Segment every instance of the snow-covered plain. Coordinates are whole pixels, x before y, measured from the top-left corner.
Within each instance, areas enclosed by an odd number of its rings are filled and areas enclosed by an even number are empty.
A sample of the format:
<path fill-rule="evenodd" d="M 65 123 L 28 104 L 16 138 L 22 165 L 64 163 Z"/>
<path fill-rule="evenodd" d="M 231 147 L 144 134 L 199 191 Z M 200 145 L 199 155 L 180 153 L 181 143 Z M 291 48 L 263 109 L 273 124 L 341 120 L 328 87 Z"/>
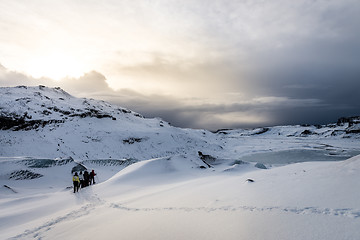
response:
<path fill-rule="evenodd" d="M 360 239 L 360 154 L 358 131 L 359 123 L 348 123 L 323 126 L 284 126 L 246 130 L 225 130 L 213 133 L 207 131 L 175 128 L 160 119 L 147 119 L 136 113 L 101 101 L 74 98 L 61 90 L 41 87 L 0 88 L 2 98 L 0 106 L 3 128 L 0 132 L 0 239 L 227 239 Z M 97 172 L 97 183 L 74 194 L 71 187 L 71 172 L 79 163 Z"/>

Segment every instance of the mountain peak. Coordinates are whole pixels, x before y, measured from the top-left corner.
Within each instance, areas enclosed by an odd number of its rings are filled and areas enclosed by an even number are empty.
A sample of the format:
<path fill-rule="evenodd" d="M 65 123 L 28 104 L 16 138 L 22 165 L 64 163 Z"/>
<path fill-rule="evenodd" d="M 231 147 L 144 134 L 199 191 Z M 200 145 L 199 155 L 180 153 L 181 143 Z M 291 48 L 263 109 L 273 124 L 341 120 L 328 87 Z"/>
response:
<path fill-rule="evenodd" d="M 106 102 L 92 99 L 80 98 L 74 97 L 59 87 L 51 88 L 41 85 L 34 87 L 23 86 L 11 87 L 4 87 L 0 88 L 0 93 L 2 97 L 0 104 L 0 129 L 25 129 L 27 130 L 52 123 L 62 123 L 74 118 L 86 118 L 88 117 L 116 119 L 119 114 L 129 114 L 133 117 L 143 117 L 139 114 L 131 111 L 124 108 L 118 107 Z"/>

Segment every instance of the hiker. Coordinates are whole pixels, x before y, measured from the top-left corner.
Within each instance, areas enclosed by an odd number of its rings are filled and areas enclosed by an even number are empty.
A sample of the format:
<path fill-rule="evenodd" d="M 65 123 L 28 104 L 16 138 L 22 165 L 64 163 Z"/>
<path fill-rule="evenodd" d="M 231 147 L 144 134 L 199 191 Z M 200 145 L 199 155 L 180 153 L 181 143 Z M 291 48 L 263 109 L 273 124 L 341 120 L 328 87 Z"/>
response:
<path fill-rule="evenodd" d="M 89 175 L 88 171 L 85 170 L 83 175 L 84 179 L 84 187 L 88 186 L 89 184 Z"/>
<path fill-rule="evenodd" d="M 73 177 L 74 192 L 74 193 L 77 192 L 78 192 L 80 183 L 80 180 L 77 173 L 75 172 L 74 176 Z"/>
<path fill-rule="evenodd" d="M 80 187 L 83 188 L 84 186 L 84 177 L 82 171 L 80 171 L 79 176 L 80 183 Z"/>
<path fill-rule="evenodd" d="M 96 174 L 93 169 L 90 174 L 90 185 L 93 184 L 95 184 L 95 176 Z"/>

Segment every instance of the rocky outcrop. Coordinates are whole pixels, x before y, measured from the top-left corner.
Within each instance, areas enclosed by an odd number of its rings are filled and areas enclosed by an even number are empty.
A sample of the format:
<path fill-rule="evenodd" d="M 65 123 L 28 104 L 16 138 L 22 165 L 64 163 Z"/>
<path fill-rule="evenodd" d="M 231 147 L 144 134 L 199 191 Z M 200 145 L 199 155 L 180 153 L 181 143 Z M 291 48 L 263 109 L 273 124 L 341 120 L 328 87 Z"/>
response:
<path fill-rule="evenodd" d="M 50 120 L 27 120 L 24 116 L 16 118 L 17 117 L 0 116 L 0 130 L 9 130 L 9 129 L 14 131 L 25 130 L 29 130 L 36 129 L 40 127 L 45 127 L 46 125 L 53 124 L 62 123 L 65 121 L 63 120 L 54 120 L 56 119 Z"/>
<path fill-rule="evenodd" d="M 338 119 L 337 124 L 338 126 L 343 125 L 346 123 L 348 123 L 350 128 L 352 126 L 355 124 L 360 124 L 360 116 L 353 116 L 351 117 L 343 117 Z"/>

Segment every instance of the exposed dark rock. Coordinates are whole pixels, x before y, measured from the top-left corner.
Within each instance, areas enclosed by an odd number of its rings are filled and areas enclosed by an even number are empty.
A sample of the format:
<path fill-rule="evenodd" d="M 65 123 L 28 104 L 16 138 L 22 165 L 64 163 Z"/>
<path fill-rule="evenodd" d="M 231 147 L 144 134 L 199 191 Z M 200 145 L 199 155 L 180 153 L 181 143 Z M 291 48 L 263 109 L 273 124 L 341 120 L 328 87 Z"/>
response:
<path fill-rule="evenodd" d="M 334 130 L 331 134 L 331 136 L 336 136 L 345 134 L 344 133 L 344 131 L 342 130 Z"/>
<path fill-rule="evenodd" d="M 47 120 L 49 121 L 41 120 L 25 120 L 23 117 L 16 119 L 8 117 L 1 117 L 0 115 L 0 130 L 11 130 L 15 131 L 24 130 L 29 130 L 36 129 L 40 127 L 44 127 L 49 124 L 64 123 L 64 120 Z"/>
<path fill-rule="evenodd" d="M 134 144 L 135 142 L 140 143 L 138 142 L 142 142 L 143 138 L 135 138 L 131 137 L 127 139 L 126 139 L 123 140 L 124 145 L 125 144 L 127 143 L 128 144 Z"/>
<path fill-rule="evenodd" d="M 118 109 L 118 111 L 128 114 L 132 112 L 130 110 L 122 109 Z"/>
<path fill-rule="evenodd" d="M 236 160 L 230 165 L 240 165 L 247 164 L 249 163 L 241 160 Z"/>
<path fill-rule="evenodd" d="M 223 135 L 230 134 L 226 131 L 230 131 L 234 129 L 219 129 L 215 131 L 213 131 L 213 133 L 220 134 L 225 134 Z"/>
<path fill-rule="evenodd" d="M 346 123 L 349 123 L 349 127 L 356 123 L 360 123 L 360 116 L 354 116 L 350 117 L 343 117 L 338 119 L 337 124 L 338 126 L 343 125 Z"/>
<path fill-rule="evenodd" d="M 31 98 L 27 97 L 23 97 L 25 98 L 19 98 L 14 100 L 17 101 L 21 101 L 27 103 L 29 103 L 31 100 Z"/>
<path fill-rule="evenodd" d="M 47 115 L 49 115 L 53 113 L 47 110 L 43 110 L 42 114 Z"/>
<path fill-rule="evenodd" d="M 210 155 L 203 154 L 201 151 L 198 151 L 198 154 L 202 160 L 206 160 L 215 161 L 216 159 L 216 158 Z"/>
<path fill-rule="evenodd" d="M 98 114 L 94 117 L 101 118 L 99 119 L 104 118 L 109 118 L 113 119 L 114 117 L 108 114 Z"/>
<path fill-rule="evenodd" d="M 317 133 L 309 130 L 307 129 L 303 131 L 300 135 L 304 137 L 306 136 L 313 135 L 317 135 Z"/>
<path fill-rule="evenodd" d="M 4 116 L 0 116 L 0 129 L 3 130 L 11 129 L 12 127 L 17 126 L 24 123 L 25 122 L 23 118 L 17 119 L 12 117 Z"/>
<path fill-rule="evenodd" d="M 256 163 L 255 166 L 256 167 L 260 169 L 267 169 L 267 168 L 264 164 L 260 163 Z"/>
<path fill-rule="evenodd" d="M 360 133 L 360 129 L 355 129 L 351 130 L 346 130 L 346 134 L 359 134 Z"/>
<path fill-rule="evenodd" d="M 259 131 L 255 132 L 254 135 L 259 135 L 267 132 L 271 129 L 267 128 L 260 128 Z"/>
<path fill-rule="evenodd" d="M 139 161 L 139 160 L 132 158 L 128 159 L 123 159 L 119 160 L 115 159 L 108 159 L 90 160 L 85 160 L 80 163 L 85 165 L 89 163 L 89 164 L 101 166 L 122 166 L 126 167 Z"/>
<path fill-rule="evenodd" d="M 201 151 L 198 151 L 198 154 L 201 160 L 210 168 L 212 168 L 212 166 L 207 162 L 215 162 L 216 160 L 216 158 L 210 155 L 203 154 Z"/>
<path fill-rule="evenodd" d="M 71 171 L 71 173 L 83 171 L 86 171 L 87 169 L 83 164 L 79 163 L 77 163 L 76 166 L 73 167 Z"/>
<path fill-rule="evenodd" d="M 28 159 L 22 160 L 23 163 L 30 168 L 47 168 L 55 166 L 60 166 L 65 165 L 69 163 L 74 162 L 74 159 L 70 157 L 70 158 L 58 160 L 50 159 Z"/>
<path fill-rule="evenodd" d="M 88 111 L 84 112 L 83 111 L 79 109 L 75 110 L 78 112 L 82 112 L 83 113 L 72 113 L 68 111 L 59 111 L 62 113 L 71 117 L 78 117 L 82 118 L 91 117 L 95 117 L 100 119 L 103 118 L 110 118 L 114 120 L 114 117 L 116 121 L 116 118 L 109 114 L 103 113 L 102 114 L 99 110 L 93 109 L 91 109 L 87 108 L 86 110 Z"/>
<path fill-rule="evenodd" d="M 30 179 L 34 179 L 39 178 L 44 176 L 41 174 L 35 173 L 28 170 L 19 170 L 11 173 L 9 179 L 20 180 Z"/>
<path fill-rule="evenodd" d="M 7 185 L 3 185 L 4 187 L 8 189 L 14 193 L 17 193 L 17 191 L 16 191 L 12 188 Z"/>
<path fill-rule="evenodd" d="M 40 127 L 44 127 L 46 125 L 56 123 L 62 123 L 65 121 L 63 120 L 28 120 L 26 119 L 31 119 L 33 117 L 29 116 L 27 112 L 22 116 L 19 116 L 15 114 L 9 114 L 5 116 L 4 115 L 0 115 L 0 130 L 8 130 L 10 129 L 15 131 L 22 130 L 27 130 L 36 129 Z"/>

